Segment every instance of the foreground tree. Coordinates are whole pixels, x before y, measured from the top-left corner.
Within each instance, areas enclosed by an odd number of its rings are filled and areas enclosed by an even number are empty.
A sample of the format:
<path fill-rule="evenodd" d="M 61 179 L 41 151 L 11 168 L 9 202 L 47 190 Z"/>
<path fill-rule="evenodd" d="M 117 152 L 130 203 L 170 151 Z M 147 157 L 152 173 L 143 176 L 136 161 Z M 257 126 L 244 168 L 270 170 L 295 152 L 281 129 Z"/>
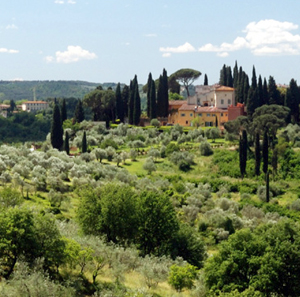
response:
<path fill-rule="evenodd" d="M 53 111 L 52 125 L 51 128 L 51 145 L 56 149 L 61 150 L 63 146 L 63 130 L 61 121 L 61 117 L 59 107 L 57 103 L 55 103 Z"/>
<path fill-rule="evenodd" d="M 247 158 L 248 143 L 247 138 L 247 134 L 246 130 L 243 130 L 242 132 L 242 136 L 240 137 L 239 152 L 240 170 L 242 179 L 243 179 L 246 172 Z"/>
<path fill-rule="evenodd" d="M 117 84 L 115 95 L 116 97 L 116 115 L 117 119 L 119 119 L 123 124 L 125 115 L 124 112 L 124 104 L 122 98 L 120 83 Z"/>

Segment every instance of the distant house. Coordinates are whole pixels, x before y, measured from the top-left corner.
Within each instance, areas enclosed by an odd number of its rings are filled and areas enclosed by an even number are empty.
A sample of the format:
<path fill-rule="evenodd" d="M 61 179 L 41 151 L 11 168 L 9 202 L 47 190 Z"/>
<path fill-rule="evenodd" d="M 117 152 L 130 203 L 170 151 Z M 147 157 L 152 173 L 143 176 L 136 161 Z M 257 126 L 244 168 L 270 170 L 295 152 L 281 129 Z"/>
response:
<path fill-rule="evenodd" d="M 234 88 L 223 86 L 216 85 L 212 86 L 195 86 L 196 94 L 187 98 L 187 101 L 169 101 L 169 114 L 168 123 L 173 124 L 178 124 L 184 126 L 191 126 L 195 123 L 201 126 L 211 127 L 212 126 L 223 126 L 229 119 L 231 120 L 244 113 L 244 109 L 240 107 L 235 108 L 235 92 Z M 229 114 L 233 112 L 230 116 Z"/>
<path fill-rule="evenodd" d="M 49 103 L 44 101 L 29 101 L 22 103 L 22 110 L 25 111 L 32 112 L 30 111 L 35 111 L 44 110 L 48 108 L 49 107 Z"/>

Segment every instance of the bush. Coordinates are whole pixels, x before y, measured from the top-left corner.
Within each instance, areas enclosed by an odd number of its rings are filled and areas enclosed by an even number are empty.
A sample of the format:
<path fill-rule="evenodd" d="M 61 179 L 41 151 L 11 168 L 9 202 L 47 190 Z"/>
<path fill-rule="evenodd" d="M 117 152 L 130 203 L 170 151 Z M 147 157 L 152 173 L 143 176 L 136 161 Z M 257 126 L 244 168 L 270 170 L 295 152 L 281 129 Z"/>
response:
<path fill-rule="evenodd" d="M 266 202 L 266 186 L 259 186 L 257 190 L 257 195 L 261 201 Z M 273 194 L 271 190 L 269 191 L 270 199 L 273 197 Z"/>
<path fill-rule="evenodd" d="M 205 141 L 206 142 L 203 142 L 201 143 L 199 149 L 200 147 L 200 152 L 202 156 L 208 156 L 213 154 L 213 151 L 210 144 L 209 143 Z"/>
<path fill-rule="evenodd" d="M 150 125 L 158 128 L 160 127 L 160 123 L 158 119 L 155 118 L 150 121 Z"/>

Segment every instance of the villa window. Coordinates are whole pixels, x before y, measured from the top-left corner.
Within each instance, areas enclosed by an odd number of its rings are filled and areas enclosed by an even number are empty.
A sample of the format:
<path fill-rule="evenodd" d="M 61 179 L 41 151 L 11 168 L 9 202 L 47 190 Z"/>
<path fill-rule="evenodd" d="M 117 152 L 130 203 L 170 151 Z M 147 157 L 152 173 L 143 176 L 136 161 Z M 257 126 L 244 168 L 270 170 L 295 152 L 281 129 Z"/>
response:
<path fill-rule="evenodd" d="M 228 104 L 231 104 L 231 100 L 229 98 L 228 100 Z"/>
<path fill-rule="evenodd" d="M 198 116 L 201 117 L 202 117 L 202 113 L 199 113 Z"/>
<path fill-rule="evenodd" d="M 214 117 L 217 115 L 213 114 L 211 115 Z"/>
<path fill-rule="evenodd" d="M 190 117 L 193 117 L 193 115 L 194 114 L 190 113 Z"/>
<path fill-rule="evenodd" d="M 223 115 L 223 113 L 221 113 L 221 118 Z"/>
<path fill-rule="evenodd" d="M 181 117 L 185 117 L 185 113 L 183 113 L 182 112 Z"/>
<path fill-rule="evenodd" d="M 224 104 L 224 99 L 221 99 L 221 104 Z"/>
<path fill-rule="evenodd" d="M 211 114 L 207 113 L 207 117 L 210 117 L 210 115 Z"/>

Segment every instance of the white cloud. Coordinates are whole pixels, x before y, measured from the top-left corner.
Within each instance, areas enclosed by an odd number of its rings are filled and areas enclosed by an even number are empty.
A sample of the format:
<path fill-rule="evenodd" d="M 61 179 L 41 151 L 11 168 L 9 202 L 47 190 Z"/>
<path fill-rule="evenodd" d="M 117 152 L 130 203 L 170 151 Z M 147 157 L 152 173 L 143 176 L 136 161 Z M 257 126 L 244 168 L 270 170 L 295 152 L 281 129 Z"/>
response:
<path fill-rule="evenodd" d="M 76 4 L 76 1 L 71 0 L 67 0 L 69 1 L 66 3 L 71 4 Z"/>
<path fill-rule="evenodd" d="M 76 1 L 72 0 L 66 0 L 68 1 L 62 0 L 55 0 L 54 3 L 57 4 L 63 4 L 67 3 L 68 4 L 76 4 Z"/>
<path fill-rule="evenodd" d="M 96 54 L 83 49 L 79 46 L 68 46 L 67 50 L 63 52 L 59 51 L 55 52 L 55 57 L 51 56 L 49 56 L 45 57 L 45 58 L 48 63 L 52 62 L 63 63 L 67 64 L 68 63 L 72 63 L 77 62 L 81 60 L 91 60 L 97 58 Z"/>
<path fill-rule="evenodd" d="M 187 41 L 186 43 L 180 46 L 176 47 L 160 47 L 160 49 L 158 49 L 162 52 L 173 53 L 180 53 L 193 52 L 197 50 L 189 43 Z"/>
<path fill-rule="evenodd" d="M 170 57 L 171 55 L 171 53 L 164 53 L 162 56 L 166 58 Z"/>
<path fill-rule="evenodd" d="M 225 57 L 229 56 L 229 53 L 227 52 L 219 52 L 218 51 L 217 56 L 221 57 Z"/>
<path fill-rule="evenodd" d="M 149 33 L 151 34 L 147 34 L 144 36 L 149 37 L 157 37 L 157 34 L 153 33 Z"/>
<path fill-rule="evenodd" d="M 17 50 L 4 48 L 0 48 L 0 53 L 4 53 L 15 54 L 20 52 Z"/>
<path fill-rule="evenodd" d="M 262 20 L 258 22 L 252 22 L 247 25 L 244 31 L 245 35 L 244 37 L 238 37 L 231 43 L 224 42 L 219 46 L 215 46 L 209 43 L 199 48 L 199 52 L 217 52 L 219 56 L 224 56 L 227 52 L 236 51 L 244 49 L 248 49 L 255 55 L 300 55 L 300 35 L 297 34 L 293 35 L 290 31 L 298 29 L 298 25 L 288 22 L 282 22 L 270 19 L 268 20 Z"/>
<path fill-rule="evenodd" d="M 5 28 L 9 30 L 10 29 L 18 29 L 18 27 L 14 24 L 10 24 L 5 27 Z"/>
<path fill-rule="evenodd" d="M 57 4 L 64 4 L 64 1 L 62 0 L 55 0 L 54 3 Z"/>

